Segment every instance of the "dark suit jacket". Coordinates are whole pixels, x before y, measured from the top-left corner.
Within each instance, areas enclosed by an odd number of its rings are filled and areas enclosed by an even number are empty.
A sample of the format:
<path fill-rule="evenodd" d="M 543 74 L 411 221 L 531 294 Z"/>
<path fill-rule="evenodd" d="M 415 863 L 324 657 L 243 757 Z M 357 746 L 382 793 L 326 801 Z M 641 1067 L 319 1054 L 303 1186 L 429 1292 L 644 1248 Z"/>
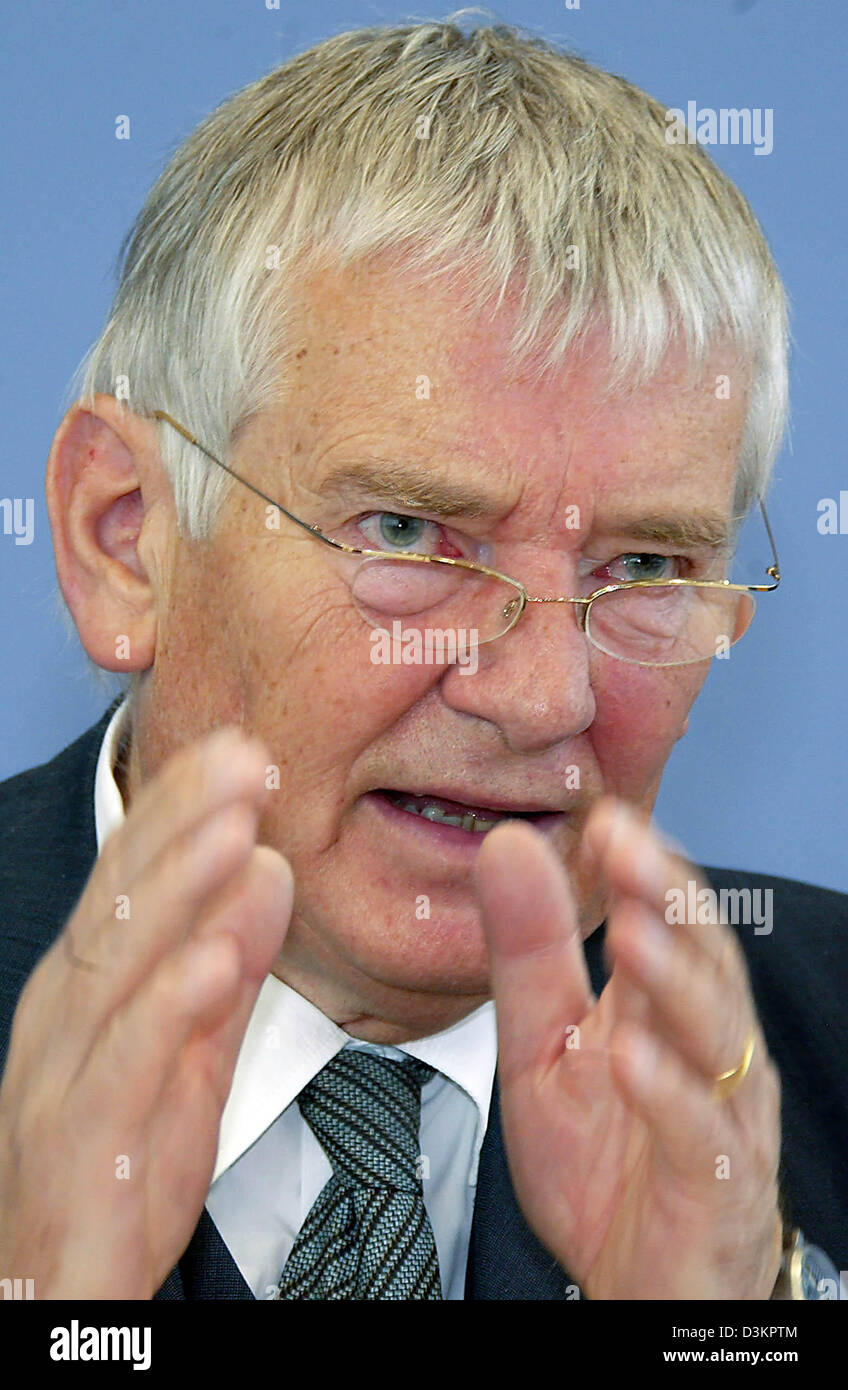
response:
<path fill-rule="evenodd" d="M 787 880 L 723 870 L 706 870 L 715 887 L 772 888 L 775 924 L 771 935 L 755 935 L 751 926 L 739 929 L 768 1046 L 781 1075 L 783 1102 L 782 1183 L 793 1217 L 811 1241 L 823 1247 L 840 1269 L 848 1269 L 848 1040 L 846 990 L 848 983 L 848 896 Z M 45 766 L 22 773 L 0 785 L 0 1068 L 4 1067 L 13 1014 L 24 983 L 73 910 L 97 857 L 92 795 L 96 764 L 110 709 L 100 722 Z M 468 1299 L 566 1299 L 573 1282 L 530 1231 L 516 1202 L 501 1136 L 497 1080 L 479 1170 L 466 1283 Z M 251 1299 L 251 1294 L 205 1209 L 187 1250 L 155 1297 L 164 1299 Z M 608 975 L 602 955 L 603 928 L 598 928 L 585 947 L 594 989 L 599 993 Z"/>

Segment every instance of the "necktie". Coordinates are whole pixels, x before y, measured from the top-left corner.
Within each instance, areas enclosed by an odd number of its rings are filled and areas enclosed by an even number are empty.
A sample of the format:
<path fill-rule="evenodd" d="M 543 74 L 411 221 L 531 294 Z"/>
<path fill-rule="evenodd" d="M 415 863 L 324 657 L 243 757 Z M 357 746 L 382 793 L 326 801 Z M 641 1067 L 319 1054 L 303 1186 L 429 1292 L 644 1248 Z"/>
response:
<path fill-rule="evenodd" d="M 307 1215 L 284 1268 L 278 1291 L 279 1299 L 441 1300 L 440 1276 L 432 1229 L 425 1209 L 419 1169 L 420 1087 L 435 1071 L 411 1056 L 399 1061 L 348 1048 L 340 1052 L 304 1089 L 297 1103 L 333 1167 L 333 1173 Z"/>

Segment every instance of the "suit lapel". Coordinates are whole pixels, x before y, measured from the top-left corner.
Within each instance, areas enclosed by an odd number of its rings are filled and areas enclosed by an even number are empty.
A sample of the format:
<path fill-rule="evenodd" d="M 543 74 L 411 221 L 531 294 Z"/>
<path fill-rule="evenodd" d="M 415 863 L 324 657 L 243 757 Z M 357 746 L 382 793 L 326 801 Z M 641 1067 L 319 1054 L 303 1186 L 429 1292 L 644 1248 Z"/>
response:
<path fill-rule="evenodd" d="M 154 1296 L 156 1300 L 253 1300 L 254 1296 L 241 1274 L 205 1207 L 192 1238 L 178 1265 L 168 1276 L 161 1288 Z"/>
<path fill-rule="evenodd" d="M 26 980 L 68 920 L 84 888 L 97 856 L 93 806 L 93 787 L 99 751 L 114 705 L 100 721 L 50 762 L 15 776 L 3 785 L 3 815 L 0 830 L 0 909 L 3 921 L 3 968 L 0 972 L 0 1070 L 4 1064 L 14 1011 Z"/>
<path fill-rule="evenodd" d="M 499 1086 L 495 1078 L 488 1129 L 481 1152 L 466 1277 L 465 1296 L 467 1300 L 548 1300 L 569 1298 L 572 1281 L 535 1236 L 522 1215 L 511 1182 L 500 1123 Z"/>

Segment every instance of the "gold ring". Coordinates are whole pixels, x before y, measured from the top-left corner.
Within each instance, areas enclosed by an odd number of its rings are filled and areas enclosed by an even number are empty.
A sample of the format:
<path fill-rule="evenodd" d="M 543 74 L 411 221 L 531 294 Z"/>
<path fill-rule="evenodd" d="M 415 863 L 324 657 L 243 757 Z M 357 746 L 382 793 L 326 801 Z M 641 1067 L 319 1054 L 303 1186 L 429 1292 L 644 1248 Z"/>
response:
<path fill-rule="evenodd" d="M 741 1083 L 747 1074 L 750 1067 L 755 1045 L 755 1034 L 753 1028 L 747 1038 L 742 1059 L 738 1065 L 720 1074 L 715 1078 L 713 1093 L 715 1098 L 719 1100 L 725 1100 L 729 1098 Z"/>

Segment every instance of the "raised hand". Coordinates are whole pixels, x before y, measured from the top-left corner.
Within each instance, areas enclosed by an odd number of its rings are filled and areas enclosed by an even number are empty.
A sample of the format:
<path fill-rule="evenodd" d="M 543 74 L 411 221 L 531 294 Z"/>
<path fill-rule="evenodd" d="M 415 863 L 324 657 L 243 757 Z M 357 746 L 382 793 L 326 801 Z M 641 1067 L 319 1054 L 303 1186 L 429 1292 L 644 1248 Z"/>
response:
<path fill-rule="evenodd" d="M 290 869 L 278 852 L 255 845 L 268 758 L 262 746 L 235 730 L 223 730 L 182 751 L 140 792 L 123 825 L 106 843 L 71 920 L 29 979 L 18 1004 L 0 1096 L 0 1269 L 4 1276 L 34 1279 L 35 1298 L 151 1298 L 186 1247 L 201 1213 L 214 1166 L 220 1120 L 241 1043 L 257 994 L 284 940 L 294 891 Z M 115 914 L 118 898 L 128 903 L 128 919 Z"/>
<path fill-rule="evenodd" d="M 770 1297 L 781 1259 L 781 1222 L 777 1205 L 780 1085 L 755 1013 L 742 951 L 729 927 L 722 925 L 666 925 L 667 889 L 685 887 L 697 874 L 624 805 L 606 798 L 593 809 L 582 844 L 583 862 L 607 883 L 612 905 L 607 918 L 606 948 L 613 972 L 599 999 L 591 993 L 568 875 L 543 836 L 520 822 L 508 822 L 487 835 L 475 864 L 498 1021 L 500 1087 L 505 1142 L 516 1193 L 529 1224 L 590 1299 L 761 1299 Z M 717 1089 L 716 1078 L 739 1067 L 740 1071 Z"/>

